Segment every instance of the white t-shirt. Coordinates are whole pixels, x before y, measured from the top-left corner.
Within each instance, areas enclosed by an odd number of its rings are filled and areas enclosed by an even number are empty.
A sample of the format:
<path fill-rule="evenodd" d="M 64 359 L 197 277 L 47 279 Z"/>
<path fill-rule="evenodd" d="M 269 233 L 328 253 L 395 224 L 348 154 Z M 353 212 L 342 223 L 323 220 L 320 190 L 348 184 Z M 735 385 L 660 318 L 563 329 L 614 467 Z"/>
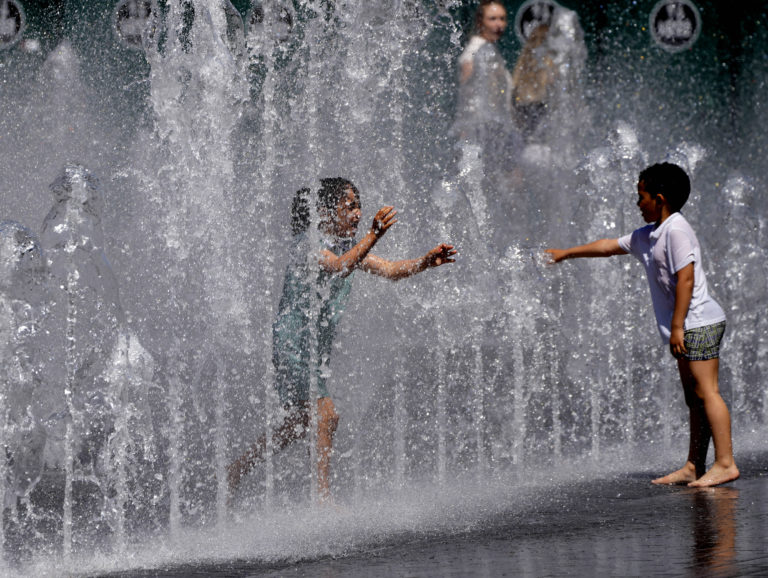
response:
<path fill-rule="evenodd" d="M 700 247 L 693 229 L 683 216 L 676 212 L 669 217 L 656 229 L 654 224 L 648 225 L 618 239 L 619 246 L 642 262 L 645 268 L 650 288 L 653 305 L 659 331 L 664 342 L 668 343 L 671 333 L 671 322 L 674 310 L 676 285 L 677 281 L 676 273 L 690 263 L 694 262 L 694 285 L 692 298 L 684 324 L 686 330 L 713 324 L 725 320 L 725 313 L 718 303 L 709 295 L 702 263 Z"/>
<path fill-rule="evenodd" d="M 473 35 L 470 39 L 458 60 L 460 65 L 462 65 L 473 60 L 479 49 L 489 41 L 478 35 Z"/>
<path fill-rule="evenodd" d="M 511 75 L 497 46 L 478 35 L 473 35 L 459 58 L 460 67 L 471 64 L 472 74 L 460 85 L 456 113 L 456 125 L 476 125 L 490 121 L 513 127 L 511 103 Z"/>

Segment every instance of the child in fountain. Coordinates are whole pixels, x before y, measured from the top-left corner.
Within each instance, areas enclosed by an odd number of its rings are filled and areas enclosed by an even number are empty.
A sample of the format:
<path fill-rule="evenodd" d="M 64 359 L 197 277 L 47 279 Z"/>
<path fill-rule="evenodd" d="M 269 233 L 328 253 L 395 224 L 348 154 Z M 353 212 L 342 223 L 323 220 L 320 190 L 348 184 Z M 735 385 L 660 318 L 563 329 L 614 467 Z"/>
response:
<path fill-rule="evenodd" d="M 453 261 L 456 253 L 452 245 L 440 244 L 418 259 L 391 261 L 373 255 L 370 251 L 378 241 L 396 222 L 397 213 L 392 206 L 383 206 L 374 216 L 371 228 L 359 242 L 355 241 L 361 210 L 358 190 L 350 181 L 340 178 L 322 179 L 316 202 L 322 248 L 318 253 L 316 262 L 307 258 L 310 251 L 309 227 L 310 223 L 309 188 L 298 191 L 293 201 L 292 214 L 293 245 L 285 276 L 283 291 L 273 332 L 273 359 L 277 389 L 286 414 L 283 423 L 271 433 L 274 449 L 279 450 L 306 436 L 310 420 L 310 383 L 312 375 L 316 378 L 317 401 L 317 480 L 320 499 L 329 498 L 329 468 L 333 437 L 339 418 L 328 392 L 326 380 L 335 332 L 351 288 L 352 273 L 357 269 L 393 280 L 398 280 Z M 234 491 L 242 479 L 263 457 L 267 439 L 263 435 L 252 447 L 228 467 L 229 490 Z"/>
<path fill-rule="evenodd" d="M 552 263 L 574 258 L 631 254 L 644 263 L 659 331 L 676 359 L 689 413 L 690 434 L 688 459 L 682 468 L 652 481 L 656 484 L 686 484 L 693 487 L 713 486 L 729 482 L 740 477 L 732 453 L 730 414 L 718 390 L 719 347 L 725 328 L 725 314 L 716 301 L 709 295 L 698 240 L 692 228 L 680 212 L 690 193 L 690 181 L 684 170 L 670 162 L 649 166 L 639 174 L 637 204 L 646 223 L 650 224 L 618 239 L 603 239 L 567 249 L 547 249 Z M 715 462 L 705 473 L 705 464 L 710 438 L 714 441 Z"/>

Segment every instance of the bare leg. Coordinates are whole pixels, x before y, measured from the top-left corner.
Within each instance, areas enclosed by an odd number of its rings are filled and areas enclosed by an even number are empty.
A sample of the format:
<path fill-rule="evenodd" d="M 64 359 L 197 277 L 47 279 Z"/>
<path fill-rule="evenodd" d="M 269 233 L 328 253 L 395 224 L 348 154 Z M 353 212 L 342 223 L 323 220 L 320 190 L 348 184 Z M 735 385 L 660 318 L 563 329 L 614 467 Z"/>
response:
<path fill-rule="evenodd" d="M 706 457 L 710 439 L 711 433 L 702 402 L 695 393 L 696 384 L 694 376 L 690 370 L 689 363 L 686 359 L 681 359 L 677 362 L 686 402 L 689 409 L 689 452 L 687 461 L 682 468 L 662 477 L 652 480 L 653 484 L 688 484 L 699 478 L 705 472 Z"/>
<path fill-rule="evenodd" d="M 693 406 L 689 408 L 690 431 L 688 459 L 682 468 L 662 477 L 652 480 L 654 484 L 668 485 L 679 484 L 688 484 L 699 478 L 704 473 L 708 446 L 711 435 L 709 429 L 709 425 L 702 407 Z"/>
<path fill-rule="evenodd" d="M 715 461 L 710 470 L 688 485 L 692 487 L 709 487 L 733 481 L 739 477 L 739 471 L 733 458 L 730 415 L 728 409 L 719 392 L 718 385 L 718 375 L 719 359 L 686 362 L 695 381 L 695 394 L 702 401 L 705 414 L 710 427 L 715 450 Z"/>
<path fill-rule="evenodd" d="M 317 400 L 318 419 L 317 454 L 318 458 L 317 469 L 318 494 L 321 501 L 324 501 L 330 498 L 329 475 L 330 469 L 330 456 L 332 451 L 333 437 L 338 425 L 339 418 L 332 400 L 328 397 L 324 397 Z"/>
<path fill-rule="evenodd" d="M 293 442 L 306 436 L 309 423 L 309 402 L 300 402 L 300 405 L 287 407 L 288 414 L 281 425 L 273 431 L 272 437 L 273 445 L 278 451 L 283 449 Z M 256 464 L 262 461 L 266 447 L 266 436 L 261 436 L 246 452 L 228 466 L 228 481 L 230 493 L 236 490 L 242 478 L 250 472 Z"/>
<path fill-rule="evenodd" d="M 690 441 L 688 462 L 694 465 L 696 479 L 704 474 L 706 466 L 706 459 L 710 442 L 712 437 L 711 429 L 702 402 L 697 398 L 692 405 L 689 412 L 690 426 Z"/>

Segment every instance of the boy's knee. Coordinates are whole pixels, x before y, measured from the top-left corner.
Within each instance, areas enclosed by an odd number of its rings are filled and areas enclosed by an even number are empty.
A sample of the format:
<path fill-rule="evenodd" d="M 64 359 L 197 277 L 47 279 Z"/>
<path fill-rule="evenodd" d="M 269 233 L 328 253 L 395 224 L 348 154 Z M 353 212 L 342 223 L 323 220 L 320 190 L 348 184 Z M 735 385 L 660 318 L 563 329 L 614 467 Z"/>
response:
<path fill-rule="evenodd" d="M 685 400 L 686 405 L 690 408 L 695 408 L 703 406 L 703 401 L 694 388 L 686 388 L 684 392 Z"/>

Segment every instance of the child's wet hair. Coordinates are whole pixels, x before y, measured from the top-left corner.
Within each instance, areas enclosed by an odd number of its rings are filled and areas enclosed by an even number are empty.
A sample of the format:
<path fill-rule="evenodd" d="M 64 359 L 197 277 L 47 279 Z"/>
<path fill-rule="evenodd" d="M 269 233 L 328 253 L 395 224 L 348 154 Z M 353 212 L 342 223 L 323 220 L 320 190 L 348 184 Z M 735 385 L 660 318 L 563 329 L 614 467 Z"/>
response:
<path fill-rule="evenodd" d="M 353 183 L 345 178 L 338 177 L 326 178 L 320 180 L 322 186 L 318 191 L 317 206 L 318 210 L 323 210 L 330 211 L 334 213 L 339 203 L 347 194 L 347 190 L 351 190 L 355 196 L 358 203 L 360 202 L 359 192 Z"/>
<path fill-rule="evenodd" d="M 336 209 L 339 203 L 345 196 L 348 190 L 352 191 L 359 205 L 360 202 L 359 191 L 351 181 L 340 177 L 320 179 L 321 187 L 317 190 L 316 207 L 318 212 L 328 214 L 333 218 L 336 214 Z M 293 201 L 291 211 L 291 228 L 293 235 L 301 234 L 308 229 L 310 221 L 310 203 L 311 189 L 303 188 L 296 192 Z"/>
<path fill-rule="evenodd" d="M 689 198 L 691 186 L 689 177 L 685 171 L 676 164 L 664 162 L 649 166 L 640 173 L 638 181 L 643 183 L 645 190 L 654 198 L 660 194 L 664 196 L 672 212 L 677 212 L 683 207 Z"/>
<path fill-rule="evenodd" d="M 309 197 L 312 191 L 308 188 L 302 188 L 295 193 L 291 209 L 291 229 L 293 235 L 297 235 L 306 231 L 309 226 L 310 218 Z"/>

